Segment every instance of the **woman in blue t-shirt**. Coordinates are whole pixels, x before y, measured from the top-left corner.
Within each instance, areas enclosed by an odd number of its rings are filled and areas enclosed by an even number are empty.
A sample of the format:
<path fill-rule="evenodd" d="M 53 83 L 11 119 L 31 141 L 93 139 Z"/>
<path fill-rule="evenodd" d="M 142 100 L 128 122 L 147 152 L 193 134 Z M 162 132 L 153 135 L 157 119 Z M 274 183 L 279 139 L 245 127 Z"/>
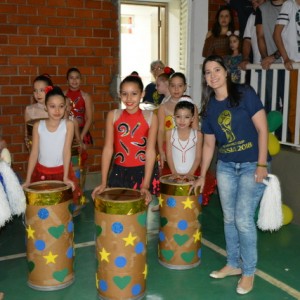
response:
<path fill-rule="evenodd" d="M 265 111 L 261 101 L 252 87 L 233 83 L 222 58 L 218 56 L 209 56 L 203 63 L 203 75 L 202 108 L 200 114 L 202 118 L 202 131 L 204 135 L 201 169 L 202 174 L 194 184 L 194 188 L 200 187 L 200 191 L 203 191 L 206 173 L 213 157 L 216 143 L 218 148 L 217 175 L 217 182 L 223 213 L 227 255 L 227 263 L 222 269 L 212 272 L 210 276 L 218 279 L 233 275 L 242 275 L 235 290 L 239 294 L 248 294 L 253 288 L 254 276 L 257 260 L 257 234 L 254 219 L 255 212 L 266 186 L 262 182 L 268 174 L 268 167 L 270 158 L 267 147 L 268 129 Z"/>

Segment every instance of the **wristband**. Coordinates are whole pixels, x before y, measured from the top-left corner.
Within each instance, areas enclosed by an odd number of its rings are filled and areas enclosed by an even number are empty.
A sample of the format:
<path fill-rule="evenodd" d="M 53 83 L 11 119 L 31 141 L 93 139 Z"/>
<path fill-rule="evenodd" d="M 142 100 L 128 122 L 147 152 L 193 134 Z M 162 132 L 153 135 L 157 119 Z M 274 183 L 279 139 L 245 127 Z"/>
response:
<path fill-rule="evenodd" d="M 256 166 L 258 167 L 262 167 L 266 168 L 269 166 L 266 164 L 261 164 L 257 163 Z"/>

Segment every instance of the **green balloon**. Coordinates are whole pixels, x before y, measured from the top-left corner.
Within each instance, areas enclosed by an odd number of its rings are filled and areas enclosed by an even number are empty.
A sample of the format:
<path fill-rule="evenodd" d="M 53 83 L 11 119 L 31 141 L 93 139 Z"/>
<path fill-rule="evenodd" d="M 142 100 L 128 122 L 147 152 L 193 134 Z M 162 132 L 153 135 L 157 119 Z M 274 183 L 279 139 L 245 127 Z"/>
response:
<path fill-rule="evenodd" d="M 269 132 L 273 132 L 279 128 L 281 126 L 283 117 L 282 118 L 282 113 L 278 111 L 272 111 L 268 113 L 267 117 L 268 129 L 269 127 Z"/>

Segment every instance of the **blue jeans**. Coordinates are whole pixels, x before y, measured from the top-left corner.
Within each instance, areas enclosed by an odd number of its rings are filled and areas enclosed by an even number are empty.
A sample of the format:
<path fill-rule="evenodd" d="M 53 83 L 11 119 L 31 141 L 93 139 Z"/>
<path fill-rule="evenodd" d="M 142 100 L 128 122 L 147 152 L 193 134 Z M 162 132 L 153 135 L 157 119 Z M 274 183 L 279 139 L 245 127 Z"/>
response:
<path fill-rule="evenodd" d="M 254 220 L 255 212 L 263 194 L 265 187 L 264 183 L 255 183 L 256 162 L 247 162 L 243 163 L 225 162 L 219 160 L 217 164 L 217 180 L 219 193 L 224 217 L 224 227 L 226 244 L 227 258 L 227 265 L 236 268 L 242 268 L 243 275 L 247 276 L 251 276 L 255 273 L 257 261 L 257 236 L 256 225 Z"/>

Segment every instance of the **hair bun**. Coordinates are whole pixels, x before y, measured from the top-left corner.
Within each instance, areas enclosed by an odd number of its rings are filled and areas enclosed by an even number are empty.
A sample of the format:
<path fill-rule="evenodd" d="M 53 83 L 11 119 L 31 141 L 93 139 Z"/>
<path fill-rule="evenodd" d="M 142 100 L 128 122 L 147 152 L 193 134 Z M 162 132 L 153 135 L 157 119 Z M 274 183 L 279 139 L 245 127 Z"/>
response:
<path fill-rule="evenodd" d="M 167 66 L 164 68 L 164 73 L 170 76 L 172 74 L 175 72 L 173 69 Z"/>

